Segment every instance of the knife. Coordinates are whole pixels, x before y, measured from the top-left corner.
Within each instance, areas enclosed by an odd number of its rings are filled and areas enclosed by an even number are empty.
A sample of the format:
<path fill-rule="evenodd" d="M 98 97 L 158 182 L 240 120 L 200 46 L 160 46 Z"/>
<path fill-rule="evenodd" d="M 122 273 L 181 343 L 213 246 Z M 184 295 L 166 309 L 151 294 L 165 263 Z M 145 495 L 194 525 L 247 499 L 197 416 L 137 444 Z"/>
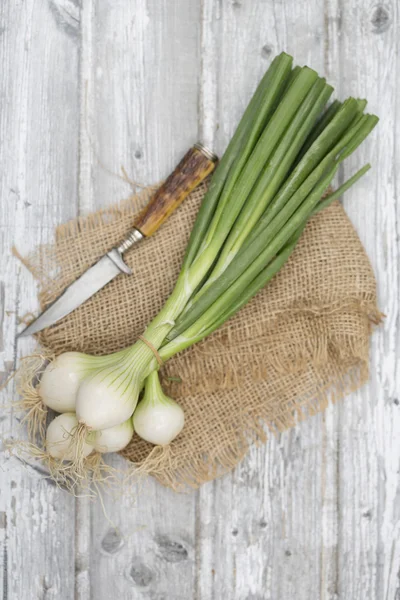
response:
<path fill-rule="evenodd" d="M 135 244 L 144 238 L 152 235 L 193 190 L 197 187 L 214 168 L 217 161 L 217 156 L 199 142 L 187 152 L 175 169 L 163 184 L 155 193 L 149 202 L 135 220 L 133 227 L 124 240 L 107 253 L 77 279 L 24 330 L 18 336 L 25 336 L 35 333 L 55 323 L 67 315 L 83 303 L 118 275 L 123 274 L 132 274 L 131 270 L 123 259 L 123 254 Z"/>

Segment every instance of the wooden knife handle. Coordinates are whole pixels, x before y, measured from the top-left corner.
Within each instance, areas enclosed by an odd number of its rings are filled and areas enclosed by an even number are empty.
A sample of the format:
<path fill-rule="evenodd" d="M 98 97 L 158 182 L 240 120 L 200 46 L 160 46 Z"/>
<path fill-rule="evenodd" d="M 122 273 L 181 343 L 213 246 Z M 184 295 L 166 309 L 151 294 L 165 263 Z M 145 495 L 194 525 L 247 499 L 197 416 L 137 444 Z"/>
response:
<path fill-rule="evenodd" d="M 185 155 L 172 173 L 154 195 L 150 201 L 138 216 L 133 226 L 147 237 L 155 233 L 165 220 L 169 217 L 172 212 L 178 208 L 183 201 L 204 179 L 215 167 L 217 157 L 200 144 L 195 144 Z"/>

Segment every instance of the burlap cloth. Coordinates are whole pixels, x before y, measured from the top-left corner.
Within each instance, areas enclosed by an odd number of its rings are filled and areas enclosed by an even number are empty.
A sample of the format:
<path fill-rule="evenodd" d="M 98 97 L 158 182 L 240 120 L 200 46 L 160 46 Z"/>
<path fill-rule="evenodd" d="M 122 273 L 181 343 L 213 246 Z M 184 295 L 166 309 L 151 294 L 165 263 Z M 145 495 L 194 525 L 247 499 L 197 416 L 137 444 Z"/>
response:
<path fill-rule="evenodd" d="M 271 283 L 237 315 L 206 340 L 171 360 L 162 370 L 164 387 L 184 408 L 186 419 L 185 429 L 168 449 L 154 448 L 136 436 L 123 455 L 167 485 L 177 489 L 183 484 L 195 487 L 233 468 L 243 458 L 252 442 L 266 440 L 267 431 L 280 432 L 295 425 L 297 421 L 324 409 L 330 400 L 335 401 L 363 384 L 368 377 L 369 344 L 372 325 L 381 319 L 376 303 L 376 282 L 368 259 L 356 233 L 340 204 L 337 202 L 311 220 L 292 257 Z M 202 184 L 152 238 L 144 241 L 125 256 L 134 276 L 120 276 L 70 315 L 38 336 L 41 345 L 57 353 L 73 349 L 96 354 L 106 354 L 132 344 L 161 307 L 174 286 L 193 221 L 206 187 Z M 150 191 L 146 190 L 120 204 L 57 227 L 54 244 L 40 246 L 23 261 L 39 282 L 41 307 L 53 301 L 66 286 L 125 235 L 132 224 L 135 213 L 148 201 Z"/>

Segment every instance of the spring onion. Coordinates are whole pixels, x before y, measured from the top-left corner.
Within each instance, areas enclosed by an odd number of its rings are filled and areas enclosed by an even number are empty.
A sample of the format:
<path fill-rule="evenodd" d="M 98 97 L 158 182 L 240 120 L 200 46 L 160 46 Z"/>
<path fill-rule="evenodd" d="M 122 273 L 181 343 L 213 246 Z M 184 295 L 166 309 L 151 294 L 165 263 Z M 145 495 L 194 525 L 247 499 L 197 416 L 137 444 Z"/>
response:
<path fill-rule="evenodd" d="M 49 423 L 46 433 L 46 449 L 51 457 L 64 461 L 72 461 L 74 458 L 74 450 L 72 442 L 72 438 L 74 431 L 78 425 L 78 421 L 74 413 L 62 413 Z M 85 457 L 89 455 L 93 451 L 94 447 L 92 443 L 87 439 L 80 449 L 81 454 Z"/>
<path fill-rule="evenodd" d="M 150 443 L 157 445 L 167 445 L 179 435 L 184 425 L 184 413 L 181 407 L 172 399 L 163 392 L 159 379 L 157 371 L 154 371 L 147 377 L 145 387 L 144 396 L 134 413 L 133 418 L 134 429 L 139 436 Z"/>
<path fill-rule="evenodd" d="M 96 357 L 77 352 L 66 352 L 57 357 L 47 365 L 41 377 L 39 385 L 39 393 L 44 404 L 55 411 L 61 413 L 75 411 L 76 401 L 76 396 L 80 382 L 92 371 L 103 365 L 105 360 L 104 357 Z"/>
<path fill-rule="evenodd" d="M 131 347 L 102 359 L 81 355 L 75 358 L 82 365 L 68 374 L 68 360 L 63 377 L 67 382 L 64 396 L 57 398 L 56 374 L 45 376 L 40 390 L 59 412 L 75 410 L 80 432 L 85 431 L 86 440 L 94 440 L 95 448 L 116 428 L 121 427 L 129 436 L 125 424 L 133 416 L 133 426 L 138 435 L 155 444 L 169 444 L 181 430 L 185 421 L 182 409 L 162 392 L 157 371 L 159 366 L 154 354 L 154 348 L 164 361 L 210 334 L 232 316 L 276 274 L 292 253 L 309 218 L 330 203 L 359 179 L 370 166 L 365 166 L 321 202 L 321 197 L 330 185 L 341 164 L 366 138 L 377 123 L 377 117 L 364 113 L 366 101 L 350 97 L 343 102 L 335 101 L 324 109 L 334 89 L 310 67 L 292 67 L 292 58 L 283 52 L 273 62 L 257 88 L 213 177 L 198 213 L 174 290 L 159 313 L 143 332 L 149 344 L 139 340 Z M 62 371 L 64 358 L 59 358 L 54 368 Z M 137 404 L 143 387 L 143 399 Z"/>
<path fill-rule="evenodd" d="M 119 452 L 128 445 L 132 438 L 133 434 L 133 423 L 131 418 L 129 418 L 121 424 L 96 432 L 93 443 L 94 449 L 98 452 L 102 453 Z"/>

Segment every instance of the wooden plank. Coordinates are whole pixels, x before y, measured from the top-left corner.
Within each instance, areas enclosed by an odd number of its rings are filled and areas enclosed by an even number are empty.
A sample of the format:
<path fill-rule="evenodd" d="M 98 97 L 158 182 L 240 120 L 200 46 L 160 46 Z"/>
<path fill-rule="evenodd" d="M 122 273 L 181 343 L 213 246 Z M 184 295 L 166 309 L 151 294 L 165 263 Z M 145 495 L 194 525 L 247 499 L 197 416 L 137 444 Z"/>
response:
<path fill-rule="evenodd" d="M 73 3 L 58 2 L 38 3 L 29 0 L 24 2 L 2 2 L 0 9 L 2 43 L 0 49 L 2 68 L 0 74 L 0 93 L 2 109 L 0 161 L 2 165 L 1 196 L 2 202 L 0 270 L 4 286 L 2 323 L 1 366 L 3 373 L 11 370 L 19 357 L 33 351 L 33 340 L 14 341 L 19 319 L 28 311 L 37 311 L 36 286 L 32 278 L 11 256 L 10 248 L 14 243 L 22 253 L 51 238 L 56 222 L 70 218 L 75 214 L 77 181 L 78 101 L 77 91 L 79 10 Z M 24 468 L 14 459 L 10 459 L 2 452 L 0 511 L 0 552 L 2 566 L 0 590 L 4 599 L 31 600 L 35 598 L 73 598 L 74 576 L 74 527 L 74 501 L 31 468 Z M 23 436 L 16 419 L 5 412 L 1 418 L 1 437 Z M 2 392 L 4 402 L 10 402 L 10 393 Z"/>
<path fill-rule="evenodd" d="M 321 491 L 321 515 L 320 530 L 315 528 L 314 536 L 319 537 L 320 568 L 319 577 L 319 589 L 320 597 L 325 600 L 336 600 L 337 596 L 339 550 L 339 496 L 340 492 L 339 485 L 340 470 L 339 459 L 339 430 L 341 425 L 339 421 L 339 411 L 337 406 L 330 406 L 326 412 L 318 418 L 318 424 L 321 428 L 321 454 L 322 466 L 320 478 L 318 484 Z M 335 88 L 335 97 L 340 99 L 343 90 L 341 84 L 341 73 L 338 67 L 339 45 L 341 37 L 341 29 L 340 8 L 337 2 L 333 0 L 325 3 L 323 37 L 324 59 L 323 70 L 327 79 Z M 353 402 L 350 397 L 345 402 Z"/>
<path fill-rule="evenodd" d="M 325 417 L 319 416 L 300 425 L 297 429 L 270 440 L 266 447 L 252 448 L 247 458 L 232 474 L 202 488 L 199 493 L 198 528 L 200 533 L 198 562 L 199 566 L 197 596 L 202 599 L 227 597 L 233 599 L 318 598 L 323 569 L 325 579 L 330 579 L 328 548 L 331 544 L 334 515 L 332 509 L 333 454 L 329 434 L 335 420 L 332 411 Z M 218 98 L 218 107 L 212 125 L 209 116 L 205 117 L 204 130 L 210 138 L 215 137 L 218 152 L 223 150 L 257 82 L 276 53 L 284 49 L 294 55 L 298 63 L 306 63 L 322 72 L 324 64 L 324 9 L 317 1 L 305 4 L 259 3 L 217 3 L 205 1 L 203 5 L 202 36 L 203 65 L 207 68 L 202 74 L 205 107 L 211 107 L 214 99 Z"/>
<path fill-rule="evenodd" d="M 93 182 L 92 171 L 93 167 L 92 132 L 93 75 L 92 32 L 94 17 L 94 3 L 89 0 L 82 4 L 80 15 L 80 109 L 79 151 L 79 173 L 78 214 L 85 214 L 93 209 Z M 75 504 L 76 511 L 75 530 L 75 600 L 88 600 L 91 596 L 90 561 L 91 541 L 91 513 L 90 500 L 84 494 L 77 498 Z"/>
<path fill-rule="evenodd" d="M 387 599 L 400 597 L 400 586 L 398 575 L 400 568 L 400 517 L 398 511 L 400 492 L 399 470 L 400 430 L 400 412 L 397 405 L 400 392 L 399 362 L 399 251 L 398 238 L 400 210 L 396 177 L 399 167 L 399 115 L 397 97 L 399 71 L 398 52 L 399 7 L 396 2 L 368 5 L 352 0 L 342 6 L 341 19 L 340 58 L 342 87 L 347 92 L 368 98 L 369 110 L 379 115 L 381 120 L 370 141 L 345 166 L 344 175 L 354 172 L 358 163 L 371 161 L 373 169 L 363 181 L 346 195 L 345 206 L 363 241 L 376 273 L 381 309 L 387 316 L 384 324 L 373 337 L 371 364 L 371 382 L 367 387 L 339 408 L 340 422 L 339 434 L 340 548 L 338 567 L 338 594 L 343 598 Z"/>
<path fill-rule="evenodd" d="M 130 186 L 120 179 L 122 165 L 130 178 L 140 183 L 153 184 L 169 173 L 190 146 L 198 140 L 198 69 L 199 65 L 198 42 L 198 2 L 179 0 L 175 3 L 136 0 L 128 5 L 121 0 L 117 2 L 95 2 L 95 24 L 93 34 L 93 84 L 93 96 L 90 120 L 93 131 L 93 195 L 97 207 L 119 200 L 131 192 Z"/>
<path fill-rule="evenodd" d="M 132 179 L 146 183 L 152 183 L 167 175 L 189 146 L 196 141 L 198 133 L 198 33 L 199 11 L 198 2 L 183 0 L 173 3 L 151 1 L 143 2 L 102 2 L 93 0 L 85 3 L 82 18 L 82 80 L 86 96 L 82 110 L 80 209 L 85 211 L 120 200 L 131 193 L 131 187 L 118 177 L 122 164 Z M 195 499 L 194 495 L 178 496 L 151 480 L 142 489 L 113 498 L 103 496 L 104 509 L 100 502 L 92 503 L 92 532 L 91 549 L 86 545 L 84 552 L 85 559 L 90 556 L 90 597 L 128 599 L 146 597 L 192 598 L 195 575 Z M 88 537 L 88 518 L 82 521 L 82 538 Z M 89 598 L 88 592 L 76 585 L 80 598 Z M 81 500 L 79 511 L 86 512 Z"/>

